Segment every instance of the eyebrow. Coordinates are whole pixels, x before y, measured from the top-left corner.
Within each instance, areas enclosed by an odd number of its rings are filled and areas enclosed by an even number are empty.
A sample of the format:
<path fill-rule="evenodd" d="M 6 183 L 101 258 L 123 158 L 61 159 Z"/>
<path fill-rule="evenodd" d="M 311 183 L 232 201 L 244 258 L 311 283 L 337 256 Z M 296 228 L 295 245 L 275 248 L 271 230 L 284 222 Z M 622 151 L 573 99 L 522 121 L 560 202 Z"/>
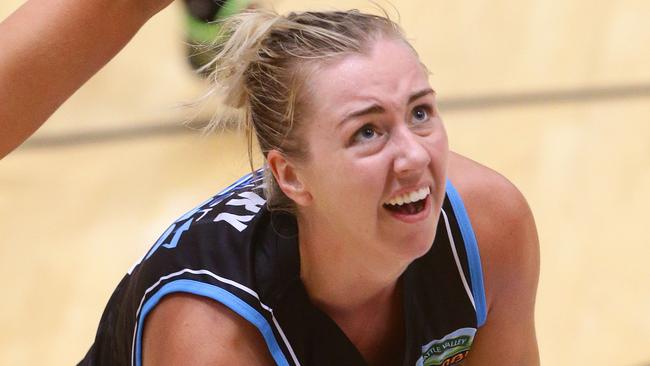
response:
<path fill-rule="evenodd" d="M 386 110 L 378 104 L 373 104 L 365 108 L 350 113 L 345 116 L 338 125 L 337 127 L 341 126 L 346 122 L 352 119 L 363 116 L 371 114 L 379 114 L 384 112 Z M 408 104 L 426 95 L 431 94 L 435 94 L 434 90 L 430 88 L 427 88 L 411 95 L 408 100 Z"/>
<path fill-rule="evenodd" d="M 409 98 L 408 103 L 409 104 L 418 99 L 426 95 L 431 94 L 436 94 L 436 93 L 432 88 L 428 88 L 414 94 Z"/>

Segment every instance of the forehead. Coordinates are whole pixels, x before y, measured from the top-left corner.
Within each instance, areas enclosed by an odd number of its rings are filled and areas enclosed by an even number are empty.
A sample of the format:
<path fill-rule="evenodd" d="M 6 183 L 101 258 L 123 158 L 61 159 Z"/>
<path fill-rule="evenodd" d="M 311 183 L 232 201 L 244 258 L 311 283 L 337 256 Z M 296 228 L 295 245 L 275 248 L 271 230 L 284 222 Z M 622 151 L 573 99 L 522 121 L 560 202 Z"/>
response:
<path fill-rule="evenodd" d="M 401 40 L 380 39 L 374 42 L 367 53 L 348 55 L 333 63 L 318 67 L 309 79 L 312 111 L 319 113 L 345 113 L 350 109 L 372 102 L 387 106 L 404 104 L 411 94 L 429 87 L 428 74 L 412 49 Z"/>

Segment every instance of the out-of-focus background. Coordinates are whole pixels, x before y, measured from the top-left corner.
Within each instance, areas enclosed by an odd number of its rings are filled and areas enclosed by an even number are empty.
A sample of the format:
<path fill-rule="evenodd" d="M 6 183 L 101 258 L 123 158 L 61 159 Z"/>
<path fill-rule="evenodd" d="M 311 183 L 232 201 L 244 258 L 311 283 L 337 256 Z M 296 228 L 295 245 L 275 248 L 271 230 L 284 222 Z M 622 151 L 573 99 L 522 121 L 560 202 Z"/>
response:
<path fill-rule="evenodd" d="M 542 365 L 648 365 L 650 361 L 650 240 L 647 207 L 650 201 L 650 2 L 643 0 L 487 0 L 465 1 L 391 0 L 401 15 L 401 23 L 432 73 L 431 81 L 438 93 L 452 148 L 505 174 L 524 192 L 535 214 L 540 235 L 542 264 L 536 314 Z M 191 72 L 185 59 L 183 3 L 175 3 L 148 23 L 126 49 L 70 99 L 37 134 L 0 162 L 0 287 L 4 290 L 0 304 L 0 365 L 69 365 L 78 362 L 91 344 L 102 311 L 116 283 L 174 219 L 248 170 L 243 138 L 231 132 L 206 137 L 180 124 L 195 114 L 179 105 L 200 96 L 205 84 Z M 368 1 L 312 1 L 286 0 L 273 2 L 278 10 L 351 8 L 373 9 Z M 5 0 L 0 3 L 0 19 L 9 15 L 22 1 Z"/>

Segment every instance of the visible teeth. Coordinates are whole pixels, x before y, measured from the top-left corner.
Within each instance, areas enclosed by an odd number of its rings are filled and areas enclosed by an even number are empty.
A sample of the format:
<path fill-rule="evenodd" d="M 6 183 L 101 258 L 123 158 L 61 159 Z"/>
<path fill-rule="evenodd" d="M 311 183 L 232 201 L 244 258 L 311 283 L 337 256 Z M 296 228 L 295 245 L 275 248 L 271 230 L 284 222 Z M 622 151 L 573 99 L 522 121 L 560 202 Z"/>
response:
<path fill-rule="evenodd" d="M 392 205 L 400 205 L 419 201 L 425 198 L 430 194 L 430 187 L 425 187 L 415 191 L 409 192 L 402 195 L 396 197 L 387 202 L 387 204 Z"/>

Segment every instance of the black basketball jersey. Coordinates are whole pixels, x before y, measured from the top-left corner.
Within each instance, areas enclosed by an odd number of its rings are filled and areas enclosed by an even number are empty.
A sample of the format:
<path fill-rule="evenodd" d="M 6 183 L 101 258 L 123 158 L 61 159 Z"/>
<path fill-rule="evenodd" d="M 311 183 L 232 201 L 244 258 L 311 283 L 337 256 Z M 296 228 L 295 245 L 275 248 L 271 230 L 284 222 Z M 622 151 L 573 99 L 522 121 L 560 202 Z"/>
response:
<path fill-rule="evenodd" d="M 261 188 L 261 173 L 257 172 L 244 177 L 217 195 L 181 217 L 168 228 L 148 252 L 124 277 L 111 297 L 101 319 L 95 341 L 80 365 L 141 365 L 143 327 L 145 318 L 164 296 L 173 293 L 188 293 L 212 299 L 226 306 L 258 328 L 276 364 L 297 366 L 366 365 L 360 353 L 333 320 L 311 303 L 299 276 L 299 255 L 297 237 L 297 225 L 294 216 L 269 212 Z M 461 199 L 449 181 L 446 196 L 433 245 L 427 253 L 410 264 L 401 277 L 406 341 L 402 366 L 456 365 L 467 356 L 477 330 L 486 321 L 486 307 L 479 253 L 475 237 Z"/>

